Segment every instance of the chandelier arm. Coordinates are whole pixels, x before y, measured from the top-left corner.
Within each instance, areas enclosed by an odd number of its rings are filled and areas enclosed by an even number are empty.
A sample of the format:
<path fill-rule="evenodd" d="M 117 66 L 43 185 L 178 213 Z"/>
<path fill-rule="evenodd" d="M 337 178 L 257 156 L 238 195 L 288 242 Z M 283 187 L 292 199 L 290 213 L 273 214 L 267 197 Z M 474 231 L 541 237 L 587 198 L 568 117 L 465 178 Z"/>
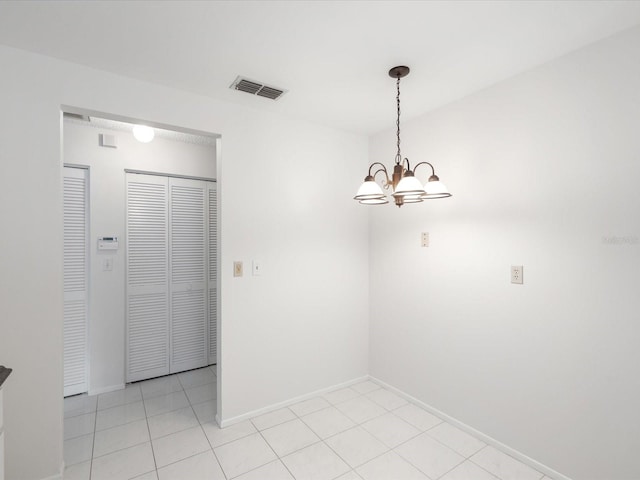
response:
<path fill-rule="evenodd" d="M 435 171 L 433 165 L 430 163 L 425 161 L 417 164 L 414 168 L 414 173 L 416 172 L 417 168 L 421 165 L 425 164 L 430 166 L 432 172 L 432 176 L 436 175 L 435 174 Z"/>
<path fill-rule="evenodd" d="M 369 176 L 374 176 L 375 176 L 375 172 L 373 175 L 371 175 L 371 169 L 372 169 L 374 165 L 380 165 L 384 171 L 385 175 L 387 172 L 387 167 L 385 167 L 383 163 L 378 162 L 374 162 L 370 165 L 369 166 Z M 377 171 L 376 173 L 378 173 Z"/>
<path fill-rule="evenodd" d="M 403 167 L 405 171 L 410 170 L 411 170 L 410 165 L 408 158 L 404 158 L 403 163 Z M 404 167 L 404 165 L 406 162 L 406 167 Z"/>
<path fill-rule="evenodd" d="M 383 188 L 388 189 L 391 182 L 388 176 L 388 173 L 385 167 L 383 166 L 384 167 L 377 170 L 373 173 L 374 180 L 378 173 L 382 172 L 383 173 L 385 178 L 384 177 Z"/>

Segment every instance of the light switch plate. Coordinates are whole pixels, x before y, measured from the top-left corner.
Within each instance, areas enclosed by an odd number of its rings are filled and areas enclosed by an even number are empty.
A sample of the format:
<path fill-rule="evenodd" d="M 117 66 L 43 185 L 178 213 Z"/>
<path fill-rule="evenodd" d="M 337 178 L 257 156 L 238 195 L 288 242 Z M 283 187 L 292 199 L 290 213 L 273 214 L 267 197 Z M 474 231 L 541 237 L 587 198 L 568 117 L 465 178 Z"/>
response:
<path fill-rule="evenodd" d="M 260 276 L 262 272 L 262 262 L 254 260 L 252 263 L 252 272 L 253 276 Z"/>
<path fill-rule="evenodd" d="M 112 271 L 113 269 L 113 257 L 104 257 L 103 260 L 103 271 Z"/>

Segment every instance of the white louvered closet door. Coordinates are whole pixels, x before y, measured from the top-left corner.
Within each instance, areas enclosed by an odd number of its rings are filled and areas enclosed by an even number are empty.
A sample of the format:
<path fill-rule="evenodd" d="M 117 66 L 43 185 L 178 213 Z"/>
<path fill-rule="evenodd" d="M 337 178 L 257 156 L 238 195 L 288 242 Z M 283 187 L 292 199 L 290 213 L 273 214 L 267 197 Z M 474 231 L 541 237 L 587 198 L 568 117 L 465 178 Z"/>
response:
<path fill-rule="evenodd" d="M 88 347 L 88 339 L 87 250 L 87 222 L 88 216 L 87 173 L 85 169 L 65 167 L 63 195 L 64 207 L 64 255 L 63 259 L 64 285 L 64 396 L 79 394 L 88 391 Z"/>
<path fill-rule="evenodd" d="M 207 187 L 208 203 L 208 267 L 209 320 L 209 364 L 217 364 L 217 260 L 217 183 L 209 182 Z"/>
<path fill-rule="evenodd" d="M 170 246 L 171 346 L 171 372 L 177 372 L 207 365 L 207 256 L 207 233 L 206 200 L 207 183 L 203 181 L 175 178 L 169 178 L 170 196 L 169 202 L 170 218 Z"/>
<path fill-rule="evenodd" d="M 170 373 L 169 348 L 170 317 L 169 308 L 168 191 L 168 179 L 164 177 L 127 173 L 127 224 L 127 322 L 126 381 L 130 382 L 163 375 Z"/>

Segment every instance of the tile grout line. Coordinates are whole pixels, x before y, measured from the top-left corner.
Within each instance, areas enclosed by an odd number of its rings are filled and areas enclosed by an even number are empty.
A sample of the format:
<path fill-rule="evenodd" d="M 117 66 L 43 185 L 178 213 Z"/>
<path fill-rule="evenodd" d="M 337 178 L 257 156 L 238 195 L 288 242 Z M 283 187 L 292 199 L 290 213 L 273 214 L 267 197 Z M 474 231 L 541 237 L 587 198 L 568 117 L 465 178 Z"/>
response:
<path fill-rule="evenodd" d="M 330 436 L 323 440 L 328 447 L 338 455 L 351 469 L 356 475 L 360 476 L 355 469 L 365 464 L 377 459 L 393 450 L 393 448 L 389 447 L 383 442 L 365 428 L 363 424 L 370 421 L 392 412 L 392 411 L 381 405 L 370 398 L 367 395 L 382 388 L 382 387 L 375 388 L 366 392 L 360 392 L 351 386 L 345 388 L 348 388 L 358 394 L 354 397 L 345 401 L 336 403 L 334 406 L 338 411 L 353 422 L 355 423 L 355 426 Z M 326 441 L 327 440 L 355 428 L 360 428 L 384 445 L 387 450 L 356 467 L 353 467 L 334 450 Z M 363 421 L 359 422 L 354 419 L 337 407 L 340 403 L 341 404 L 360 397 L 364 397 L 386 411 L 382 413 L 374 416 Z"/>
<path fill-rule="evenodd" d="M 324 396 L 319 396 L 316 398 L 322 398 L 329 403 L 329 405 L 307 414 L 303 416 L 299 415 L 288 406 L 281 409 L 286 409 L 292 412 L 295 418 L 284 421 L 261 430 L 255 424 L 251 418 L 249 420 L 253 426 L 276 456 L 276 459 L 280 461 L 285 467 L 289 473 L 293 476 L 293 474 L 289 469 L 283 459 L 283 458 L 294 454 L 314 445 L 322 443 L 349 467 L 349 471 L 352 471 L 359 476 L 353 467 L 337 452 L 326 442 L 326 440 L 352 429 L 359 427 L 361 427 L 362 423 L 358 423 L 335 407 L 336 405 L 365 395 L 352 389 L 357 394 L 356 396 L 344 401 L 333 404 L 324 398 Z M 319 440 L 310 444 L 306 445 L 283 456 L 278 455 L 263 434 L 263 431 L 283 425 L 294 420 L 300 420 Z M 303 417 L 332 407 L 335 408 L 342 414 L 351 421 L 354 422 L 354 425 L 340 432 L 338 432 L 326 438 L 322 438 L 304 421 Z M 392 450 L 392 449 L 382 442 L 380 442 L 387 450 L 381 454 L 370 460 L 373 460 L 387 453 Z M 364 421 L 366 422 L 391 412 L 384 407 L 377 405 L 386 410 L 385 412 Z M 242 475 L 262 467 L 273 462 L 268 462 L 241 474 Z M 227 444 L 237 440 L 239 440 L 255 433 L 256 432 L 229 442 Z M 308 399 L 297 403 L 302 403 L 312 399 Z M 338 475 L 341 476 L 348 472 Z M 375 436 L 373 437 L 379 441 Z M 349 386 L 344 388 L 350 388 Z M 363 430 L 367 430 L 363 428 Z"/>
<path fill-rule="evenodd" d="M 463 463 L 469 459 L 431 436 L 427 432 L 432 429 L 441 424 L 442 422 L 437 425 L 435 425 L 413 437 L 401 443 L 391 450 L 412 466 L 425 475 L 429 478 L 431 478 L 430 476 L 416 465 L 415 465 L 407 458 L 395 450 L 398 448 L 413 440 L 419 436 L 425 434 L 430 438 L 462 458 L 463 458 L 462 462 L 455 464 L 452 468 L 436 478 L 440 478 L 447 474 L 452 470 L 456 468 Z"/>
<path fill-rule="evenodd" d="M 467 460 L 468 461 L 470 462 L 475 466 L 486 472 L 490 475 L 494 476 L 497 480 L 503 480 L 499 476 L 492 472 L 491 472 L 482 466 L 473 461 L 471 457 L 475 456 L 476 454 L 490 446 L 488 444 L 484 444 L 486 445 L 470 456 Z"/>
<path fill-rule="evenodd" d="M 144 399 L 144 395 L 142 393 L 142 389 L 140 386 L 141 395 L 142 399 L 143 409 L 145 413 L 145 420 L 147 425 L 147 429 L 149 436 L 149 441 L 155 468 L 156 478 L 158 478 L 158 469 L 155 452 L 151 435 L 148 418 L 149 418 L 147 414 L 146 408 L 146 404 Z"/>
<path fill-rule="evenodd" d="M 184 386 L 180 380 L 178 374 L 174 374 L 181 388 L 181 390 L 176 390 L 175 392 L 171 392 L 165 395 L 170 395 L 173 393 L 180 392 L 184 393 L 187 399 L 188 403 L 188 407 L 190 409 L 199 424 L 196 426 L 199 427 L 203 434 L 211 451 L 226 479 L 227 477 L 213 449 L 206 433 L 202 427 L 202 424 L 196 414 L 192 404 L 187 394 Z M 198 452 L 194 454 L 181 459 L 175 461 L 163 466 L 162 468 L 172 465 L 204 453 L 206 453 L 206 451 L 202 452 Z M 158 437 L 155 440 L 162 438 L 191 429 L 196 427 L 192 426 Z M 151 416 L 152 417 L 147 417 L 147 424 L 148 422 L 148 418 L 152 418 L 156 416 L 172 413 L 183 409 L 187 408 L 187 407 L 183 407 L 172 410 Z M 153 451 L 153 439 L 151 439 L 152 446 L 152 450 L 154 453 L 154 461 L 156 465 L 156 475 L 158 475 L 158 470 L 157 463 L 155 459 L 155 451 Z M 196 385 L 188 388 L 194 388 L 203 386 L 208 385 L 215 384 L 215 382 L 211 383 L 207 383 L 200 385 Z M 149 434 L 151 438 L 151 435 L 149 430 Z M 146 412 L 146 406 L 145 408 L 145 414 Z M 207 367 L 201 367 L 204 368 L 209 368 Z"/>
<path fill-rule="evenodd" d="M 221 470 L 225 479 L 228 479 L 227 475 L 222 467 L 222 466 L 213 446 L 209 438 L 203 428 L 201 423 L 199 422 L 204 435 L 217 463 Z"/>
<path fill-rule="evenodd" d="M 276 452 L 268 441 L 264 436 L 260 430 L 259 432 L 265 441 L 274 452 L 279 460 L 282 460 L 282 458 L 292 455 L 316 444 L 324 442 L 324 440 L 319 437 L 316 433 L 311 430 L 317 438 L 317 440 L 312 443 L 287 453 L 286 455 L 282 456 L 281 456 Z M 247 437 L 242 437 L 245 438 Z"/>
<path fill-rule="evenodd" d="M 296 418 L 300 418 L 288 407 L 284 407 L 281 409 L 276 410 L 273 412 L 269 412 L 265 414 L 261 415 L 248 419 L 252 424 L 257 431 L 267 430 L 267 429 L 282 425 L 283 424 L 295 419 Z M 261 429 L 255 424 L 254 420 L 263 416 L 264 415 L 268 415 L 277 411 L 284 410 L 284 409 L 288 410 L 293 414 L 295 418 L 293 419 L 289 418 L 291 419 L 284 420 L 281 422 L 271 425 L 268 427 Z"/>
<path fill-rule="evenodd" d="M 248 433 L 248 434 L 242 436 L 226 442 L 220 444 L 215 447 L 212 446 L 212 449 L 218 448 L 223 446 L 245 438 L 259 432 L 256 428 L 256 431 Z M 212 422 L 205 422 L 208 423 L 214 423 Z M 206 437 L 206 433 L 205 431 L 205 435 Z M 208 435 L 207 438 L 208 440 Z"/>
<path fill-rule="evenodd" d="M 490 471 L 483 466 L 479 464 L 471 458 L 481 451 L 484 450 L 490 446 L 486 443 L 485 446 L 469 457 L 468 459 L 471 463 L 479 468 L 484 471 L 495 477 L 499 480 L 503 479 L 496 474 Z M 544 477 L 544 473 L 543 475 L 542 479 Z"/>
<path fill-rule="evenodd" d="M 437 480 L 442 478 L 463 464 L 467 461 L 467 459 L 463 459 L 463 461 L 459 463 L 456 464 L 448 470 L 441 475 L 437 477 Z"/>
<path fill-rule="evenodd" d="M 92 470 L 93 466 L 93 457 L 95 449 L 95 439 L 96 435 L 97 419 L 98 415 L 97 406 L 97 398 L 96 401 L 96 407 L 94 423 L 93 440 L 92 445 L 91 456 L 89 466 L 89 480 L 91 480 L 92 474 L 93 474 Z"/>
<path fill-rule="evenodd" d="M 392 410 L 388 410 L 383 406 L 379 404 L 370 398 L 367 397 L 368 399 L 387 411 L 380 415 L 376 416 L 357 424 L 357 426 L 361 428 L 382 443 L 388 448 L 385 452 L 372 458 L 358 467 L 375 460 L 390 452 L 392 452 L 397 455 L 405 461 L 410 465 L 423 474 L 428 478 L 432 478 L 406 458 L 394 450 L 399 447 L 409 442 L 414 439 L 439 425 L 444 422 L 440 422 L 437 424 L 424 431 L 423 431 L 415 425 L 414 425 L 395 415 L 394 416 L 400 420 L 410 425 L 419 430 L 419 433 L 406 440 L 394 447 L 389 447 L 376 437 L 364 427 L 362 426 L 363 424 L 380 417 L 389 413 L 393 414 L 393 410 L 394 411 L 406 405 L 411 404 L 408 402 L 405 404 L 399 406 Z M 443 444 L 442 445 L 460 456 L 465 459 L 460 463 L 456 464 L 452 469 L 458 466 L 466 460 L 464 456 L 459 454 L 454 450 L 447 446 Z M 448 471 L 441 476 L 442 477 L 448 473 Z M 430 434 L 428 438 L 433 438 Z M 372 391 L 378 390 L 377 388 Z M 366 396 L 364 393 L 362 396 Z M 433 440 L 438 441 L 434 438 Z"/>
<path fill-rule="evenodd" d="M 331 438 L 334 436 L 349 430 L 359 425 L 355 424 L 345 429 L 328 436 L 328 437 L 324 438 L 320 437 L 320 435 L 306 422 L 305 422 L 304 418 L 300 418 L 301 421 L 315 434 L 323 441 L 327 439 Z M 350 418 L 345 415 L 346 418 L 353 422 Z M 330 408 L 332 407 L 327 407 Z"/>
<path fill-rule="evenodd" d="M 267 440 L 262 433 L 262 431 L 258 430 L 258 432 L 263 440 L 268 446 L 276 456 L 276 460 L 280 462 L 294 479 L 295 479 L 295 477 L 288 467 L 285 462 L 282 461 L 282 457 L 278 454 Z M 267 463 L 256 468 L 260 468 L 272 462 L 267 462 Z M 246 472 L 241 475 L 243 475 L 249 472 Z M 295 412 L 293 412 L 294 414 L 295 416 Z M 305 448 L 307 447 L 302 447 Z"/>
<path fill-rule="evenodd" d="M 353 429 L 358 428 L 362 428 L 362 429 L 366 431 L 366 429 L 363 429 L 360 424 L 356 424 L 356 426 L 344 431 L 331 436 L 324 440 L 323 441 L 327 447 L 337 455 L 350 469 L 354 471 L 358 468 L 369 462 L 374 460 L 386 454 L 393 450 L 383 444 L 386 449 L 383 453 L 379 454 L 359 465 L 353 467 L 333 448 L 325 440 L 329 439 Z M 379 441 L 375 436 L 374 438 Z"/>
<path fill-rule="evenodd" d="M 525 464 L 517 459 L 506 453 L 501 451 L 489 444 L 485 444 L 485 446 L 476 452 L 467 459 L 478 467 L 499 479 L 500 480 L 504 480 L 496 474 L 488 470 L 483 466 L 475 461 L 471 458 L 480 452 L 480 451 L 484 450 L 489 447 L 491 447 L 498 452 L 502 454 L 507 456 L 518 463 L 542 475 L 538 480 L 542 480 L 545 476 L 545 474 L 528 465 Z"/>

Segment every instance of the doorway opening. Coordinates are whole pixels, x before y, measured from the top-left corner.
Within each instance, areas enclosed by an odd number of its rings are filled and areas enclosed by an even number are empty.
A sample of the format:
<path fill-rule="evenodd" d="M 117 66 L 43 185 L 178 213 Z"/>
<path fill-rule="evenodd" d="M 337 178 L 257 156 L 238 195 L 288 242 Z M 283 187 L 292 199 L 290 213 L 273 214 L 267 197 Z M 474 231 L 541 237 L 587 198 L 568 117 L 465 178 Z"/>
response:
<path fill-rule="evenodd" d="M 93 442 L 101 430 L 118 427 L 140 420 L 134 412 L 158 413 L 152 405 L 163 403 L 181 408 L 190 408 L 199 421 L 215 421 L 220 387 L 218 354 L 220 341 L 219 316 L 219 202 L 217 165 L 220 148 L 219 135 L 68 107 L 63 107 L 62 137 L 65 184 L 65 316 L 65 464 L 70 465 L 91 460 L 76 456 L 78 442 Z M 152 142 L 144 143 L 133 138 L 133 127 L 140 124 L 152 127 L 154 135 Z M 187 402 L 176 400 L 183 395 Z M 84 174 L 83 183 L 76 179 Z"/>

